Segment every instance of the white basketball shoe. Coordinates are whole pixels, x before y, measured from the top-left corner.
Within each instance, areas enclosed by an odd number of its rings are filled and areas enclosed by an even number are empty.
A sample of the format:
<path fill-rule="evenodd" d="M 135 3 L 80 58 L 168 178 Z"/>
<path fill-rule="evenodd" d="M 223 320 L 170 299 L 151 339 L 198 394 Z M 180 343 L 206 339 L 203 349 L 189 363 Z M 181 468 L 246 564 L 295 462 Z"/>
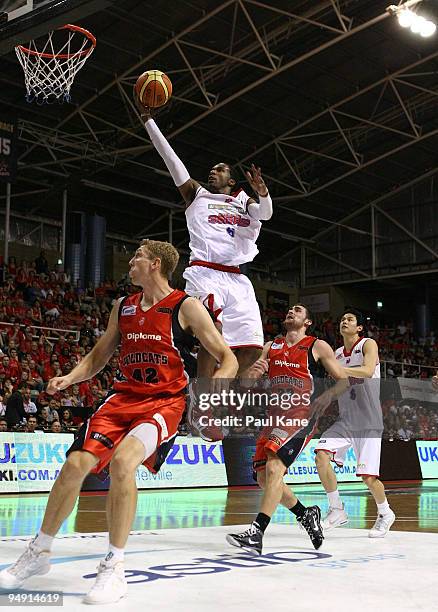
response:
<path fill-rule="evenodd" d="M 22 554 L 13 565 L 6 568 L 0 572 L 0 588 L 7 589 L 16 589 L 22 586 L 25 581 L 29 578 L 36 575 L 43 575 L 49 572 L 50 568 L 50 551 L 44 551 L 35 545 L 33 539 Z"/>
<path fill-rule="evenodd" d="M 127 583 L 124 572 L 124 563 L 121 561 L 112 564 L 108 564 L 103 560 L 98 567 L 98 572 L 94 584 L 82 601 L 86 604 L 99 604 L 116 603 L 127 594 Z"/>
<path fill-rule="evenodd" d="M 383 515 L 379 514 L 373 526 L 368 534 L 370 538 L 383 538 L 387 533 L 393 524 L 396 517 L 393 511 L 390 508 L 390 511 Z"/>
<path fill-rule="evenodd" d="M 344 509 L 344 505 L 342 505 L 342 508 L 337 508 L 329 507 L 328 512 L 322 521 L 322 526 L 324 531 L 328 531 L 332 529 L 345 524 L 348 523 L 348 516 Z"/>

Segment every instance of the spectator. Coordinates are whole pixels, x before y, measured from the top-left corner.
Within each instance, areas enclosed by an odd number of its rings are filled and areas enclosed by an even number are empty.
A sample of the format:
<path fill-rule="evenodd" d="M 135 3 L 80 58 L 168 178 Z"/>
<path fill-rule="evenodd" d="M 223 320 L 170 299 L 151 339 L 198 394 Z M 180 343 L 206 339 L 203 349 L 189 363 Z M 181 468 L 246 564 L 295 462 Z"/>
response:
<path fill-rule="evenodd" d="M 47 275 L 49 271 L 48 268 L 48 262 L 45 256 L 45 251 L 41 250 L 40 254 L 35 260 L 35 265 L 36 273 L 40 275 L 41 274 L 45 274 Z"/>
<path fill-rule="evenodd" d="M 50 429 L 51 433 L 62 433 L 62 430 L 60 422 L 58 420 L 54 420 L 51 425 Z"/>
<path fill-rule="evenodd" d="M 0 417 L 4 417 L 6 412 L 6 405 L 3 400 L 5 400 L 4 399 L 3 395 L 0 395 Z"/>
<path fill-rule="evenodd" d="M 50 430 L 51 425 L 51 421 L 49 421 L 48 407 L 44 407 L 42 408 L 41 409 L 38 424 L 43 430 Z"/>
<path fill-rule="evenodd" d="M 47 408 L 48 418 L 48 420 L 50 423 L 54 421 L 59 421 L 59 414 L 58 410 L 59 408 L 59 404 L 56 399 L 53 398 L 49 400 L 49 404 Z"/>
<path fill-rule="evenodd" d="M 23 393 L 23 403 L 24 409 L 27 415 L 33 414 L 37 414 L 37 409 L 36 405 L 31 399 L 31 393 L 30 388 L 26 388 Z"/>
<path fill-rule="evenodd" d="M 23 386 L 20 390 L 14 391 L 7 401 L 6 406 L 6 410 L 5 415 L 8 425 L 8 429 L 12 429 L 16 427 L 20 424 L 26 422 L 26 414 L 24 409 L 22 392 L 24 394 L 24 390 Z"/>
<path fill-rule="evenodd" d="M 73 415 L 70 409 L 68 408 L 63 408 L 62 412 L 62 416 L 61 423 L 62 427 L 67 430 L 70 429 L 75 429 L 75 425 L 73 419 Z"/>
<path fill-rule="evenodd" d="M 404 441 L 408 441 L 413 437 L 413 433 L 412 431 L 407 424 L 402 424 L 399 428 L 397 432 L 397 435 L 399 439 Z"/>
<path fill-rule="evenodd" d="M 0 418 L 0 433 L 9 431 L 8 430 L 8 426 L 7 422 L 5 418 Z"/>
<path fill-rule="evenodd" d="M 41 430 L 37 430 L 38 422 L 36 416 L 32 415 L 28 417 L 26 426 L 24 431 L 28 433 L 42 433 Z"/>

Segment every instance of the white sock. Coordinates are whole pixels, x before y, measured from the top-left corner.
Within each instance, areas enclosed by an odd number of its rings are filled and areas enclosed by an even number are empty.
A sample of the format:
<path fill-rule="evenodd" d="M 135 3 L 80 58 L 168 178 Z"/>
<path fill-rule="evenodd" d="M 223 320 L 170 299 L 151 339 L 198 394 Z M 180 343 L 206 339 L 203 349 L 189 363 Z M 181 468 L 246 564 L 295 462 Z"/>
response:
<path fill-rule="evenodd" d="M 328 492 L 327 495 L 329 502 L 330 507 L 333 508 L 338 509 L 342 509 L 343 505 L 341 500 L 340 495 L 338 490 L 336 490 L 332 492 Z"/>
<path fill-rule="evenodd" d="M 123 548 L 118 548 L 113 545 L 110 542 L 108 553 L 105 558 L 105 562 L 108 564 L 114 564 L 124 560 L 124 555 L 125 549 Z"/>
<path fill-rule="evenodd" d="M 51 551 L 52 545 L 54 538 L 54 537 L 48 535 L 39 530 L 35 538 L 34 542 L 36 546 L 42 550 L 47 551 Z"/>
<path fill-rule="evenodd" d="M 383 503 L 379 504 L 377 504 L 378 512 L 380 515 L 384 515 L 389 513 L 391 510 L 388 502 L 386 498 L 385 501 Z"/>

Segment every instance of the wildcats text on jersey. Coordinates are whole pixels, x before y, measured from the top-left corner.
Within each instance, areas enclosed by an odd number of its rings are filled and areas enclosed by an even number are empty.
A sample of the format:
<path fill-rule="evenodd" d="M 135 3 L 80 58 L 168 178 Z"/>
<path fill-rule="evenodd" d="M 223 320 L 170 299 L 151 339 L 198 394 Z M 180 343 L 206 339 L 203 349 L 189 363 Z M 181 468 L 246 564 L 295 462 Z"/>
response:
<path fill-rule="evenodd" d="M 136 352 L 134 353 L 129 353 L 123 357 L 123 361 L 122 362 L 124 366 L 135 364 L 146 363 L 150 364 L 151 363 L 158 365 L 168 365 L 168 356 L 163 354 L 148 352 Z"/>
<path fill-rule="evenodd" d="M 119 374 L 114 384 L 115 391 L 125 391 L 130 388 L 133 392 L 148 395 L 168 394 L 173 395 L 180 393 L 187 384 L 188 376 L 185 370 L 184 356 L 188 354 L 194 342 L 193 336 L 182 329 L 178 319 L 179 308 L 187 296 L 183 291 L 174 290 L 168 295 L 144 312 L 141 307 L 142 292 L 125 297 L 120 307 L 119 330 L 122 338 L 119 359 Z M 131 316 L 123 316 L 127 311 Z"/>
<path fill-rule="evenodd" d="M 304 388 L 304 383 L 303 379 L 294 378 L 286 375 L 273 376 L 275 377 L 270 378 L 271 384 L 272 386 L 279 385 L 288 385 L 302 389 Z"/>

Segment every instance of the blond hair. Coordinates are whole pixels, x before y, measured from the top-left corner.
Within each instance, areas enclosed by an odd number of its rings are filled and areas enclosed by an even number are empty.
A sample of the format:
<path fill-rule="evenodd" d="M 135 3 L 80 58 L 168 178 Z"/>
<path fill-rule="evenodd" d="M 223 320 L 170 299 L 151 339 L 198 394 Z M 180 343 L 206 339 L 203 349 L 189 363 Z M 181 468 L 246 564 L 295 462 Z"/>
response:
<path fill-rule="evenodd" d="M 149 239 L 143 239 L 140 246 L 146 248 L 152 257 L 158 257 L 161 261 L 161 273 L 164 277 L 169 278 L 176 268 L 179 260 L 179 254 L 175 247 L 168 242 L 151 240 Z"/>

